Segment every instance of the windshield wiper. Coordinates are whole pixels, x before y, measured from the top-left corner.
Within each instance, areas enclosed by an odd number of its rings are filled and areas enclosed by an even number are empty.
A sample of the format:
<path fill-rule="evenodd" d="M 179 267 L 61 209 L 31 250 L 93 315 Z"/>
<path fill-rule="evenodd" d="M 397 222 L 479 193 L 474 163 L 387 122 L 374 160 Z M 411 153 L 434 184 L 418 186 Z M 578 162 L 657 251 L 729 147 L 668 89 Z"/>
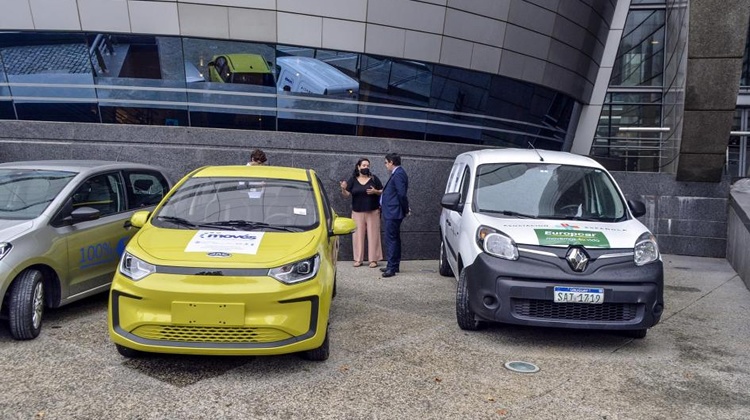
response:
<path fill-rule="evenodd" d="M 237 230 L 254 229 L 271 229 L 292 232 L 298 232 L 302 230 L 300 228 L 280 225 L 272 225 L 267 223 L 242 220 L 229 220 L 227 221 L 222 221 L 206 223 L 200 226 L 223 227 L 237 228 Z"/>
<path fill-rule="evenodd" d="M 177 217 L 169 216 L 158 216 L 157 218 L 158 220 L 162 220 L 173 223 L 177 225 L 189 227 L 198 227 L 196 224 L 185 219 Z"/>
<path fill-rule="evenodd" d="M 527 218 L 536 219 L 537 217 L 538 216 L 530 215 L 513 211 L 505 210 L 496 210 L 484 209 L 480 209 L 479 212 L 481 213 L 485 213 L 500 214 L 508 216 L 511 216 L 523 218 Z"/>

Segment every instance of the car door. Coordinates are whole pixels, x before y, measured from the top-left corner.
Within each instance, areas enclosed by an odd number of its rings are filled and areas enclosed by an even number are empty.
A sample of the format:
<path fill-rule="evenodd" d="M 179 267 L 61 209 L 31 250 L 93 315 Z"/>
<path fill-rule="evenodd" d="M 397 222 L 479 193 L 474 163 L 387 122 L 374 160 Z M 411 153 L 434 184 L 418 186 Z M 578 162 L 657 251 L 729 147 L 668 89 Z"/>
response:
<path fill-rule="evenodd" d="M 71 196 L 69 211 L 87 207 L 99 210 L 100 214 L 98 219 L 78 222 L 61 228 L 65 234 L 67 243 L 69 272 L 67 276 L 67 298 L 106 285 L 110 283 L 119 258 L 118 250 L 123 248 L 135 231 L 129 227 L 129 219 L 131 212 L 127 211 L 125 190 L 123 186 L 122 176 L 118 170 L 92 176 L 83 181 Z"/>
<path fill-rule="evenodd" d="M 462 221 L 462 217 L 469 192 L 469 188 L 471 177 L 471 172 L 469 166 L 464 164 L 460 170 L 460 176 L 457 180 L 456 186 L 456 190 L 451 192 L 460 192 L 459 205 L 459 211 L 453 210 L 448 211 L 446 217 L 446 253 L 449 263 L 456 273 L 459 250 L 459 243 Z"/>

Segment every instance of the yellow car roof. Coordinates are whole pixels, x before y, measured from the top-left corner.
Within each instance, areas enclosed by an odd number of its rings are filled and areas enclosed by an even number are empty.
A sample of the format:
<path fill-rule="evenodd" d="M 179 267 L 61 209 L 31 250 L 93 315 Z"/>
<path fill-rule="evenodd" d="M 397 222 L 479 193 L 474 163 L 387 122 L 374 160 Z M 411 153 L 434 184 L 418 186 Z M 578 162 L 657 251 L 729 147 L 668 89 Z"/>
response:
<path fill-rule="evenodd" d="M 208 166 L 200 169 L 191 176 L 196 177 L 240 177 L 263 178 L 291 180 L 306 181 L 310 180 L 307 169 L 296 168 L 277 166 L 257 165 L 253 166 L 243 165 L 235 166 Z"/>
<path fill-rule="evenodd" d="M 239 53 L 237 54 L 228 54 L 224 55 L 228 61 L 233 72 L 248 73 L 270 73 L 269 67 L 263 56 L 256 54 L 247 54 Z M 215 56 L 213 60 L 217 59 L 220 56 Z"/>

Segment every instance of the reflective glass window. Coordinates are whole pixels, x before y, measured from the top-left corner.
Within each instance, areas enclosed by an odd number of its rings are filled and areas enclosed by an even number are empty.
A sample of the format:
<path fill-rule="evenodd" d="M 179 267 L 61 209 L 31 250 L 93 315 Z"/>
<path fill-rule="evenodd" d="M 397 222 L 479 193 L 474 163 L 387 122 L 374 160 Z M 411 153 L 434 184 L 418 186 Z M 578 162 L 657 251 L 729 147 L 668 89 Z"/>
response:
<path fill-rule="evenodd" d="M 610 86 L 659 86 L 663 85 L 665 10 L 659 10 L 631 10 L 628 15 L 610 80 Z"/>
<path fill-rule="evenodd" d="M 275 71 L 277 80 L 278 106 L 278 129 L 284 131 L 310 132 L 355 135 L 356 131 L 359 93 L 360 84 L 356 77 L 356 67 L 359 55 L 355 53 L 338 53 L 310 48 L 278 46 Z"/>
<path fill-rule="evenodd" d="M 2 57 L 0 55 L 0 119 L 15 119 L 16 117 L 9 88 L 7 84 L 7 79 L 5 73 Z"/>
<path fill-rule="evenodd" d="M 184 38 L 182 44 L 184 55 L 184 68 L 189 69 L 186 73 L 190 120 L 191 125 L 195 126 L 225 128 L 276 130 L 276 92 L 274 70 L 275 50 L 271 45 L 231 41 Z"/>
<path fill-rule="evenodd" d="M 186 64 L 183 58 L 181 42 L 180 38 L 133 35 L 89 34 L 87 38 L 94 68 L 97 91 L 103 122 L 125 124 L 179 125 L 188 126 L 186 96 Z"/>
<path fill-rule="evenodd" d="M 125 124 L 170 125 L 239 129 L 272 130 L 400 138 L 520 147 L 562 149 L 575 103 L 574 99 L 544 87 L 481 72 L 407 60 L 332 50 L 258 43 L 159 36 L 96 33 L 4 34 L 0 37 L 0 65 L 7 56 L 16 60 L 11 68 L 6 61 L 0 76 L 0 118 L 99 122 Z M 18 56 L 25 50 L 38 59 L 22 66 Z M 69 60 L 60 60 L 61 53 L 66 53 Z"/>
<path fill-rule="evenodd" d="M 84 34 L 70 33 L 19 33 L 9 32 L 0 34 L 0 51 L 10 93 L 13 97 L 19 119 L 70 121 L 99 122 L 96 94 L 93 84 L 93 71 Z"/>

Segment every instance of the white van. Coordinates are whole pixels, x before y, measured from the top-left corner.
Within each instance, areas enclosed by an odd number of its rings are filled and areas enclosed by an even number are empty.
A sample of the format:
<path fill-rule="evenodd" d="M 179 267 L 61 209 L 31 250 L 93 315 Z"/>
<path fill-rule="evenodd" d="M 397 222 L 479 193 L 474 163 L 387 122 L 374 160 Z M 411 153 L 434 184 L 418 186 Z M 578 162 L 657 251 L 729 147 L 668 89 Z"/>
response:
<path fill-rule="evenodd" d="M 456 310 L 458 325 L 465 330 L 477 330 L 490 321 L 515 324 L 570 328 L 619 330 L 632 337 L 644 338 L 649 328 L 658 323 L 664 308 L 663 293 L 663 266 L 654 235 L 635 218 L 645 214 L 645 205 L 638 201 L 627 201 L 611 176 L 600 164 L 590 158 L 568 153 L 528 149 L 493 149 L 463 153 L 456 158 L 441 203 L 443 208 L 440 220 L 441 243 L 439 273 L 457 278 Z"/>
<path fill-rule="evenodd" d="M 278 92 L 308 93 L 342 97 L 356 99 L 359 88 L 358 82 L 334 67 L 320 60 L 308 57 L 290 56 L 276 57 L 276 65 L 278 70 L 277 85 Z"/>

